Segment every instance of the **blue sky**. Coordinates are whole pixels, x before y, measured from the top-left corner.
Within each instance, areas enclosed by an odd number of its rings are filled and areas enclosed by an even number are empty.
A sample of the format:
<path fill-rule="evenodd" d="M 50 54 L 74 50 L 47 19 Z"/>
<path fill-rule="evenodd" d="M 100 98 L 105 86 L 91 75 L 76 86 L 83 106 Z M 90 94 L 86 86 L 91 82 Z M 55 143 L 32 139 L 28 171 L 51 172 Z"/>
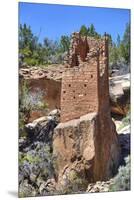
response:
<path fill-rule="evenodd" d="M 59 39 L 61 35 L 69 35 L 73 32 L 75 31 L 79 31 L 80 28 L 83 24 L 89 27 L 91 23 L 93 23 L 98 33 L 102 34 L 106 32 L 111 34 L 114 41 L 116 41 L 117 35 L 118 34 L 122 37 L 125 29 L 126 23 L 130 22 L 130 10 L 126 9 L 99 8 L 91 7 L 78 6 L 56 5 L 48 4 L 26 3 L 20 2 L 19 5 L 19 23 L 24 24 L 30 25 L 33 32 L 36 36 L 39 36 L 39 41 L 42 42 L 44 37 L 47 37 L 54 40 L 58 40 Z"/>

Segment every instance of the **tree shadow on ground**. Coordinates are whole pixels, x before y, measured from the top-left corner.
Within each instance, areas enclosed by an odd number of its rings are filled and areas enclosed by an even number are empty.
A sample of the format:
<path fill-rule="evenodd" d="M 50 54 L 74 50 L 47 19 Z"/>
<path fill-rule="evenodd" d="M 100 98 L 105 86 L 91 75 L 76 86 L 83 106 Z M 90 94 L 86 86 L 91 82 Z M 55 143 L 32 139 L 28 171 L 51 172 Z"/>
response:
<path fill-rule="evenodd" d="M 130 138 L 130 133 L 125 134 L 121 133 L 123 134 L 119 134 L 118 137 L 121 149 L 121 154 L 122 156 L 121 160 L 121 164 L 124 164 L 124 158 L 128 156 L 129 154 L 130 156 L 130 147 L 131 141 L 130 143 L 131 136 Z"/>

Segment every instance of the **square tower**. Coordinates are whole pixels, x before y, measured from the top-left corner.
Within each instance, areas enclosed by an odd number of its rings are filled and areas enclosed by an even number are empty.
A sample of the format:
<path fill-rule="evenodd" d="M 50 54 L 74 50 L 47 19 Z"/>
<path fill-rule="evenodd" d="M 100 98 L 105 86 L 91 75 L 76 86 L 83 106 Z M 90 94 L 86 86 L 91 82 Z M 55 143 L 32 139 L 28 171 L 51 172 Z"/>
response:
<path fill-rule="evenodd" d="M 88 113 L 95 112 L 99 112 L 105 103 L 105 107 L 107 107 L 109 102 L 108 74 L 108 46 L 107 37 L 99 39 L 95 39 L 91 37 L 81 37 L 79 33 L 74 33 L 72 37 L 68 63 L 69 63 L 69 67 L 67 71 L 63 75 L 62 81 L 61 98 L 61 122 L 65 122 L 70 120 L 79 118 L 79 117 Z"/>

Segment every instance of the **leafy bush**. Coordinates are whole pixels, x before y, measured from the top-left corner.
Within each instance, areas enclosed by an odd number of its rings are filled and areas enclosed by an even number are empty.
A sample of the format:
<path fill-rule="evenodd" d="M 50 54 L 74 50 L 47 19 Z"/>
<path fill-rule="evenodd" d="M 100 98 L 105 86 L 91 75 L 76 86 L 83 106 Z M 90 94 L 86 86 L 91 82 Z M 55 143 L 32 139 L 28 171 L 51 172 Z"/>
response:
<path fill-rule="evenodd" d="M 129 110 L 126 116 L 122 119 L 122 123 L 119 128 L 119 130 L 120 130 L 125 127 L 125 126 L 130 125 L 130 119 L 131 121 L 130 116 L 130 110 Z"/>
<path fill-rule="evenodd" d="M 113 184 L 111 184 L 109 191 L 113 192 L 114 191 L 121 191 L 130 190 L 130 156 L 127 156 L 125 160 L 126 164 L 125 166 L 121 166 L 119 169 L 119 172 L 118 173 L 113 180 Z"/>
<path fill-rule="evenodd" d="M 20 124 L 20 128 L 24 126 L 24 123 L 27 123 L 30 117 L 30 112 L 36 110 L 46 109 L 49 106 L 44 102 L 43 95 L 44 97 L 44 93 L 39 89 L 35 90 L 37 91 L 31 92 L 29 87 L 26 81 L 25 80 L 23 84 L 22 82 L 22 85 L 19 91 L 20 92 L 19 97 L 19 107 L 20 121 L 19 119 Z"/>
<path fill-rule="evenodd" d="M 44 101 L 44 97 L 43 99 L 44 94 L 41 90 L 37 89 L 34 93 L 30 92 L 30 89 L 26 81 L 24 81 L 20 87 L 19 93 L 19 135 L 22 137 L 26 137 L 27 135 L 27 134 L 24 127 L 26 123 L 28 123 L 31 116 L 31 112 L 37 110 L 46 110 L 48 106 Z"/>
<path fill-rule="evenodd" d="M 124 125 L 125 126 L 126 126 L 130 124 L 130 112 L 129 110 L 125 118 L 124 117 L 122 121 Z"/>
<path fill-rule="evenodd" d="M 77 171 L 71 170 L 67 176 L 66 177 L 66 181 L 65 179 L 66 184 L 64 184 L 61 188 L 59 192 L 59 194 L 66 194 L 77 193 L 84 192 L 86 190 L 88 183 L 86 179 L 80 176 L 81 175 L 76 172 Z"/>

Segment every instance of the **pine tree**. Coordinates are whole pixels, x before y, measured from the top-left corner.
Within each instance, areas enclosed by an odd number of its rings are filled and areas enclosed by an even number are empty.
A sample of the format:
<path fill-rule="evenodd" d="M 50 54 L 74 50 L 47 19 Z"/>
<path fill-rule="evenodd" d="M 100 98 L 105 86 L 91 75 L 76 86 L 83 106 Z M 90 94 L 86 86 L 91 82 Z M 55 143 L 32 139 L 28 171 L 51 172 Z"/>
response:
<path fill-rule="evenodd" d="M 63 52 L 68 52 L 69 51 L 70 41 L 70 37 L 64 35 L 62 36 L 61 37 L 60 44 L 61 42 L 61 47 L 63 50 Z"/>
<path fill-rule="evenodd" d="M 130 63 L 130 23 L 128 23 L 127 25 L 126 23 L 126 28 L 123 36 L 123 40 L 122 40 L 120 48 L 121 54 L 121 56 L 125 59 L 126 63 Z"/>
<path fill-rule="evenodd" d="M 121 42 L 120 35 L 118 33 L 117 38 L 117 46 L 119 49 Z"/>
<path fill-rule="evenodd" d="M 100 38 L 101 36 L 101 35 L 97 33 L 93 24 L 92 23 L 88 29 L 88 36 L 96 38 Z"/>
<path fill-rule="evenodd" d="M 82 25 L 80 29 L 80 35 L 85 36 L 87 36 L 88 32 L 88 30 L 86 26 L 84 25 Z"/>

